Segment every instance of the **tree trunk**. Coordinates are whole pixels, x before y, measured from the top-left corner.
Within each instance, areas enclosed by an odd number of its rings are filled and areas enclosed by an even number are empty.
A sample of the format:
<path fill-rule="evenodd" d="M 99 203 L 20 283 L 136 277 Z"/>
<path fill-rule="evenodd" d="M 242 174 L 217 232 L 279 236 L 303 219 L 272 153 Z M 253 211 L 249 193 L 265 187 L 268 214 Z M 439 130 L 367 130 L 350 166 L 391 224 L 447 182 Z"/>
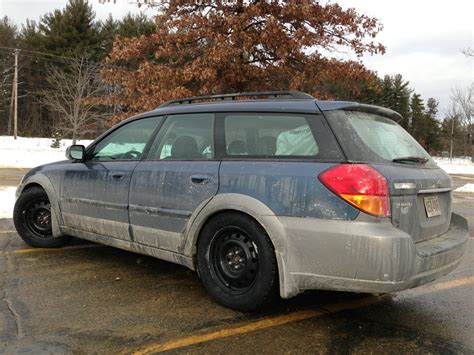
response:
<path fill-rule="evenodd" d="M 470 125 L 469 134 L 469 140 L 468 145 L 471 157 L 471 162 L 473 162 L 474 164 L 474 139 L 472 129 L 472 125 Z"/>

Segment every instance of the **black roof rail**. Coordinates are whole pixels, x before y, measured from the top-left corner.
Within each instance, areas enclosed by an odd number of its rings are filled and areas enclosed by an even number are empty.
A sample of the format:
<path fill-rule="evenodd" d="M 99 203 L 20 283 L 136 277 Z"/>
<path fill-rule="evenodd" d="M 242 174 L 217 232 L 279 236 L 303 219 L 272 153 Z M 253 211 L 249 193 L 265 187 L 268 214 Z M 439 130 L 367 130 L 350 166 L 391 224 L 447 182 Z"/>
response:
<path fill-rule="evenodd" d="M 235 100 L 239 97 L 265 97 L 277 99 L 279 97 L 301 100 L 315 99 L 312 95 L 302 92 L 289 90 L 291 91 L 276 91 L 254 92 L 245 92 L 239 93 L 227 94 L 204 96 L 198 96 L 186 98 L 177 99 L 168 101 L 160 105 L 158 108 L 174 105 L 183 104 L 190 104 L 197 101 L 203 101 L 207 100 L 211 101 L 226 100 Z"/>

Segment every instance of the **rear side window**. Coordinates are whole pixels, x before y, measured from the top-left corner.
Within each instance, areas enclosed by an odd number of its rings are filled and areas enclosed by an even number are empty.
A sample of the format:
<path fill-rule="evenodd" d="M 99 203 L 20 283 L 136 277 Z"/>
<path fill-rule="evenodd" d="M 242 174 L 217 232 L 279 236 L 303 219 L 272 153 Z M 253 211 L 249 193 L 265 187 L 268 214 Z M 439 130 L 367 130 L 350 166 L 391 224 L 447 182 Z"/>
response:
<path fill-rule="evenodd" d="M 321 146 L 320 135 L 316 131 L 324 129 L 320 121 L 320 117 L 313 115 L 306 116 L 294 114 L 258 113 L 228 113 L 224 119 L 224 128 L 225 148 L 227 156 L 240 158 L 251 157 L 277 157 L 314 158 L 320 156 L 327 156 L 338 157 L 337 148 L 331 147 Z M 334 151 L 328 153 L 326 148 Z"/>
<path fill-rule="evenodd" d="M 205 160 L 214 158 L 213 130 L 214 128 L 214 114 L 204 113 L 206 114 L 181 114 L 168 116 L 165 122 L 161 128 L 152 146 L 148 155 L 148 159 L 157 160 Z"/>
<path fill-rule="evenodd" d="M 326 113 L 331 122 L 336 123 L 336 132 L 347 154 L 351 160 L 375 162 L 392 162 L 393 160 L 408 157 L 416 157 L 430 159 L 429 155 L 414 138 L 399 125 L 391 119 L 375 114 L 356 111 L 330 111 Z"/>

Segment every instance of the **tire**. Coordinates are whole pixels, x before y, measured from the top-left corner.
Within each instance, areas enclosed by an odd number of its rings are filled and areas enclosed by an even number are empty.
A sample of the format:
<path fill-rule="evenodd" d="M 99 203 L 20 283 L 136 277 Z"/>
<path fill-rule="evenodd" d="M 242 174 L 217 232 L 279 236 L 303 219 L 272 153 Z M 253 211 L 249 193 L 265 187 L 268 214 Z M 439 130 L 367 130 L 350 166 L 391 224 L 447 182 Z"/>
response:
<path fill-rule="evenodd" d="M 225 306 L 232 309 L 245 312 L 254 311 L 266 305 L 276 297 L 278 289 L 277 274 L 277 265 L 273 246 L 267 234 L 257 222 L 248 216 L 238 213 L 226 213 L 215 216 L 206 224 L 200 234 L 197 247 L 198 269 L 200 276 L 205 288 L 216 301 Z"/>
<path fill-rule="evenodd" d="M 53 237 L 52 233 L 51 208 L 49 199 L 45 191 L 39 187 L 33 187 L 23 192 L 18 199 L 15 204 L 13 216 L 14 224 L 17 231 L 20 236 L 29 246 L 41 248 L 51 248 L 63 246 L 70 240 L 68 236 Z"/>

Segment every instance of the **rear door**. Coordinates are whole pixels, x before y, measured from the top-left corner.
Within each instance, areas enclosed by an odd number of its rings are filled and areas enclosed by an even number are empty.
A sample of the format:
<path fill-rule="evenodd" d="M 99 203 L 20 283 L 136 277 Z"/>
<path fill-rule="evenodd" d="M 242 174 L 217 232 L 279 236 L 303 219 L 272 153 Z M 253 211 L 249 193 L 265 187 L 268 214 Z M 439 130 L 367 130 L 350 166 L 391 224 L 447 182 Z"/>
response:
<path fill-rule="evenodd" d="M 187 224 L 192 214 L 203 207 L 218 191 L 218 183 L 219 161 L 215 160 L 214 153 L 214 114 L 187 114 L 171 115 L 167 117 L 150 150 L 147 158 L 139 163 L 133 174 L 130 189 L 130 222 L 134 240 L 139 243 L 175 252 L 179 251 Z"/>
<path fill-rule="evenodd" d="M 429 155 L 412 136 L 407 133 L 404 129 L 391 119 L 369 112 L 334 110 L 325 113 L 350 161 L 369 163 L 385 176 L 389 184 L 390 192 L 392 221 L 393 225 L 410 234 L 415 242 L 427 240 L 443 234 L 449 229 L 451 214 L 451 179 L 447 173 L 438 167 Z"/>

